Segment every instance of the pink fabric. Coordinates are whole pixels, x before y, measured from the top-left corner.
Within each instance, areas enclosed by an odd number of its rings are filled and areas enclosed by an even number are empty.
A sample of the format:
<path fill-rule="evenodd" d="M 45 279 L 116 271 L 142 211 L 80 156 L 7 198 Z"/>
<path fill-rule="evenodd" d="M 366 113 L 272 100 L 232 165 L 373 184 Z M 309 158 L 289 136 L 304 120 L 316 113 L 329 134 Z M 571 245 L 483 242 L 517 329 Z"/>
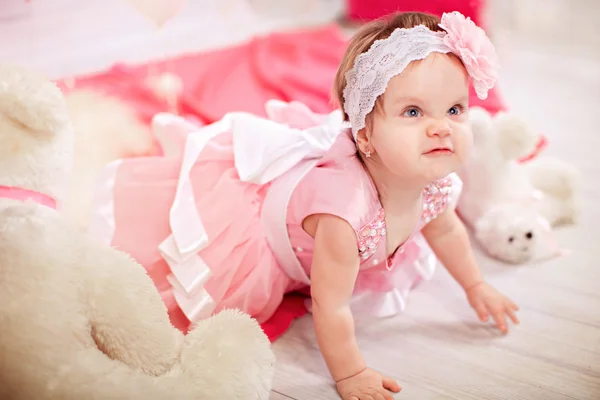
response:
<path fill-rule="evenodd" d="M 448 196 L 431 197 L 424 194 L 424 210 L 421 221 L 416 226 L 412 236 L 390 258 L 386 257 L 385 234 L 372 234 L 372 230 L 385 230 L 385 215 L 375 187 L 356 153 L 356 148 L 349 131 L 341 134 L 328 153 L 305 177 L 296 188 L 289 203 L 287 223 L 290 240 L 294 249 L 302 249 L 295 254 L 306 272 L 310 275 L 314 240 L 302 229 L 302 224 L 306 217 L 313 214 L 333 214 L 345 220 L 356 230 L 358 248 L 367 247 L 372 243 L 376 244 L 375 249 L 365 250 L 361 263 L 361 268 L 369 271 L 376 269 L 382 272 L 391 281 L 398 270 L 411 269 L 420 252 L 419 246 L 415 247 L 414 239 L 419 233 L 420 228 L 447 208 L 456 204 L 461 187 L 461 181 L 455 176 L 447 179 L 450 192 Z M 396 282 L 395 286 L 412 287 L 414 282 Z M 366 236 L 372 237 L 372 242 L 362 240 Z M 370 284 L 361 286 L 375 288 Z M 437 182 L 430 185 L 439 187 Z M 442 190 L 434 189 L 438 194 Z M 432 215 L 428 210 L 434 210 Z"/>
<path fill-rule="evenodd" d="M 57 204 L 55 199 L 49 196 L 39 192 L 21 188 L 5 186 L 0 186 L 0 198 L 11 199 L 21 201 L 32 201 L 39 204 L 53 209 L 57 209 Z"/>
<path fill-rule="evenodd" d="M 371 268 L 366 270 L 358 276 L 355 285 L 355 293 L 362 293 L 371 291 L 382 292 L 387 292 L 399 286 L 405 293 L 415 285 L 420 277 L 412 270 L 407 268 L 397 271 L 393 274 L 386 269 L 381 267 L 377 268 Z M 404 251 L 398 254 L 395 261 L 398 265 L 409 265 L 417 259 L 421 250 L 414 240 L 409 240 L 403 247 Z M 408 278 L 406 273 L 411 274 Z"/>
<path fill-rule="evenodd" d="M 326 156 L 322 158 L 317 166 L 310 171 L 297 187 L 288 207 L 288 221 L 289 229 L 294 229 L 300 227 L 302 222 L 309 214 L 334 214 L 346 220 L 357 231 L 372 218 L 377 215 L 379 208 L 375 189 L 356 154 L 356 147 L 350 135 L 342 133 L 332 147 Z M 301 232 L 299 236 L 304 236 Z"/>
<path fill-rule="evenodd" d="M 211 241 L 211 245 L 199 253 L 213 274 L 204 287 L 218 303 L 216 311 L 231 307 L 242 309 L 262 322 L 270 317 L 281 302 L 290 281 L 278 267 L 261 231 L 259 216 L 260 205 L 268 187 L 244 183 L 239 180 L 233 164 L 232 134 L 225 134 L 217 137 L 205 149 L 192 171 L 191 176 L 197 206 L 201 213 L 202 221 Z M 177 308 L 166 276 L 171 272 L 158 250 L 158 246 L 170 233 L 168 218 L 179 177 L 180 157 L 168 158 L 155 157 L 125 160 L 118 170 L 115 187 L 115 211 L 116 228 L 112 245 L 130 254 L 147 269 L 163 297 L 171 314 Z"/>
<path fill-rule="evenodd" d="M 457 11 L 466 16 L 471 18 L 477 25 L 482 26 L 482 12 L 487 0 L 346 0 L 347 4 L 347 15 L 350 20 L 361 21 L 368 21 L 380 18 L 397 11 L 413 11 L 429 13 L 440 16 L 445 12 Z"/>

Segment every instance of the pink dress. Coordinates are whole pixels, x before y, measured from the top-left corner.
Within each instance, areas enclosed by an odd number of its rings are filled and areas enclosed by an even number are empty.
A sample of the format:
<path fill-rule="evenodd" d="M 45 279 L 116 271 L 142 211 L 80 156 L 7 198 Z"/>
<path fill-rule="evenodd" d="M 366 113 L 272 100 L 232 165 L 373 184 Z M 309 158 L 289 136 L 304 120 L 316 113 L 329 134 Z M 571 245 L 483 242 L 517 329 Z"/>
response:
<path fill-rule="evenodd" d="M 355 229 L 361 264 L 352 304 L 355 311 L 384 316 L 395 314 L 405 308 L 407 294 L 420 279 L 430 279 L 437 261 L 419 232 L 422 227 L 446 208 L 455 204 L 461 187 L 460 181 L 453 175 L 429 185 L 424 191 L 422 217 L 411 238 L 390 257 L 386 257 L 386 233 L 384 215 L 375 187 L 357 155 L 355 145 L 339 111 L 326 115 L 314 114 L 301 104 L 271 101 L 266 104 L 267 118 L 245 113 L 230 113 L 216 123 L 202 127 L 195 126 L 176 116 L 160 114 L 154 118 L 154 127 L 171 136 L 181 147 L 181 153 L 172 157 L 152 157 L 120 160 L 107 166 L 98 184 L 91 233 L 131 255 L 144 266 L 154 281 L 170 312 L 181 311 L 192 324 L 225 308 L 241 309 L 263 322 L 273 315 L 286 293 L 309 288 L 313 240 L 301 227 L 302 221 L 313 213 L 329 213 L 345 219 Z"/>

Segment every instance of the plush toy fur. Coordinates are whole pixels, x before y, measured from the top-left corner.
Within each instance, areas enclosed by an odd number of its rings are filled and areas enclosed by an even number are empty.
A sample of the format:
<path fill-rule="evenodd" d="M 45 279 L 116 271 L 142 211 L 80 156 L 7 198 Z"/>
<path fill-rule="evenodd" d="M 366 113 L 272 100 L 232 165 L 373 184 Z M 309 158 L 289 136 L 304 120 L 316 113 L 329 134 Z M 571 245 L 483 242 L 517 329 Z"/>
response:
<path fill-rule="evenodd" d="M 268 339 L 254 320 L 238 312 L 227 311 L 202 322 L 185 337 L 171 325 L 164 305 L 145 271 L 127 255 L 96 242 L 72 227 L 56 210 L 33 202 L 0 198 L 0 400 L 73 400 L 248 399 L 268 399 L 275 360 Z M 34 190 L 64 201 L 73 157 L 74 136 L 64 99 L 55 85 L 32 72 L 0 65 L 0 185 Z"/>
<path fill-rule="evenodd" d="M 472 154 L 460 174 L 464 184 L 463 191 L 458 204 L 458 211 L 465 222 L 473 228 L 476 239 L 490 255 L 504 261 L 517 264 L 527 262 L 539 254 L 541 245 L 548 247 L 551 239 L 551 227 L 575 222 L 578 215 L 577 196 L 578 173 L 573 167 L 558 159 L 543 157 L 537 157 L 525 163 L 519 163 L 519 159 L 534 151 L 540 137 L 519 116 L 506 112 L 498 113 L 493 117 L 482 108 L 474 107 L 468 112 L 474 136 L 474 146 Z"/>
<path fill-rule="evenodd" d="M 152 155 L 157 153 L 158 144 L 147 126 L 137 118 L 133 110 L 117 98 L 89 89 L 75 89 L 68 92 L 65 96 L 70 118 L 75 134 L 74 166 L 62 214 L 81 230 L 87 229 L 91 208 L 91 199 L 95 183 L 102 169 L 109 163 L 119 158 Z"/>

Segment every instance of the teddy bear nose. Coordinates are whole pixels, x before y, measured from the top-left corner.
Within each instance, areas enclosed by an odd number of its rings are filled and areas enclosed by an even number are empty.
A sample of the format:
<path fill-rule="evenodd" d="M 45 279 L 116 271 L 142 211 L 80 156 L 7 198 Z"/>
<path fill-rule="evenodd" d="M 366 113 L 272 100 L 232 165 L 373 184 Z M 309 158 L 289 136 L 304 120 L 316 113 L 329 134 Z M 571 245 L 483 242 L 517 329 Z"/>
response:
<path fill-rule="evenodd" d="M 530 231 L 526 233 L 525 236 L 528 240 L 531 240 L 532 239 L 534 235 L 532 234 L 534 233 Z"/>

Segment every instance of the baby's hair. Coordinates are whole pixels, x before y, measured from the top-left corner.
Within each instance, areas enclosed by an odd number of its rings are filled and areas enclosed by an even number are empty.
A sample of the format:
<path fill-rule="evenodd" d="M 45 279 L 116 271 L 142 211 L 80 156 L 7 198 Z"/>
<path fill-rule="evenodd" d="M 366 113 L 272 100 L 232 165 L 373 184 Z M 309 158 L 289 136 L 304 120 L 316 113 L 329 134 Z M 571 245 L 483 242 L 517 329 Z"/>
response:
<path fill-rule="evenodd" d="M 438 25 L 440 22 L 440 18 L 436 16 L 424 13 L 414 12 L 405 12 L 403 13 L 396 13 L 381 19 L 376 20 L 366 24 L 360 29 L 357 32 L 350 41 L 336 74 L 333 89 L 333 101 L 341 108 L 344 113 L 344 119 L 349 121 L 349 117 L 343 109 L 344 100 L 343 96 L 343 92 L 347 82 L 345 76 L 348 71 L 353 67 L 357 57 L 368 50 L 376 40 L 380 40 L 388 38 L 396 28 L 402 28 L 409 29 L 422 24 L 432 31 L 444 31 Z M 375 108 L 380 106 L 380 97 L 376 101 Z"/>

